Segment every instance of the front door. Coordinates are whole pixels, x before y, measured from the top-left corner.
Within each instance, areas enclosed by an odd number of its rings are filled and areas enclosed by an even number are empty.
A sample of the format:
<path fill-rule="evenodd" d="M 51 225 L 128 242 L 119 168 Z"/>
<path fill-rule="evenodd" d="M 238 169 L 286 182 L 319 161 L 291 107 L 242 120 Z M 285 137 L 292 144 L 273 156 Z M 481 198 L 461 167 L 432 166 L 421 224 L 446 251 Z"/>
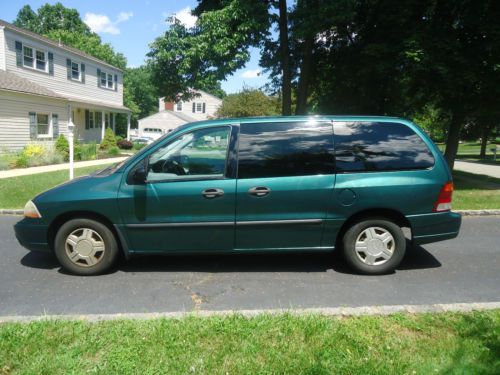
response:
<path fill-rule="evenodd" d="M 302 121 L 296 122 L 245 123 L 240 125 L 238 168 L 235 249 L 240 250 L 285 250 L 321 248 L 322 230 L 328 204 L 332 197 L 335 180 L 333 146 L 333 131 L 331 122 Z"/>
<path fill-rule="evenodd" d="M 217 251 L 234 249 L 235 196 L 236 182 L 234 176 L 228 175 L 228 156 L 231 126 L 219 126 L 195 130 L 181 135 L 154 151 L 149 157 L 147 172 L 147 182 L 143 184 L 123 184 L 119 194 L 119 204 L 131 252 Z"/>

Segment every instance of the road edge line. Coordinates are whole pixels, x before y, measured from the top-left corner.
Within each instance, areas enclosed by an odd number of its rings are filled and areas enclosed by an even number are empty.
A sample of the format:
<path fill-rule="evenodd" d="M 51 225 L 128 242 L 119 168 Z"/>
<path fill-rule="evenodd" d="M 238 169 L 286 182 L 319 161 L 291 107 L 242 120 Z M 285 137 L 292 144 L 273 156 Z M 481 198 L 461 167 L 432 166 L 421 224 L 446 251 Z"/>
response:
<path fill-rule="evenodd" d="M 199 317 L 206 317 L 240 315 L 246 317 L 253 317 L 261 315 L 275 315 L 288 314 L 296 316 L 307 315 L 317 315 L 337 317 L 352 316 L 379 315 L 390 315 L 400 313 L 408 313 L 412 314 L 425 313 L 466 312 L 500 309 L 500 302 L 480 302 L 476 303 L 427 304 L 417 305 L 393 305 L 325 308 L 283 309 L 228 310 L 210 310 L 190 311 L 143 313 L 88 314 L 48 315 L 20 315 L 0 316 L 0 324 L 5 323 L 27 323 L 37 321 L 52 321 L 56 320 L 67 321 L 83 321 L 94 322 L 125 319 L 140 320 L 147 320 L 163 318 L 172 319 L 178 319 L 190 316 Z"/>

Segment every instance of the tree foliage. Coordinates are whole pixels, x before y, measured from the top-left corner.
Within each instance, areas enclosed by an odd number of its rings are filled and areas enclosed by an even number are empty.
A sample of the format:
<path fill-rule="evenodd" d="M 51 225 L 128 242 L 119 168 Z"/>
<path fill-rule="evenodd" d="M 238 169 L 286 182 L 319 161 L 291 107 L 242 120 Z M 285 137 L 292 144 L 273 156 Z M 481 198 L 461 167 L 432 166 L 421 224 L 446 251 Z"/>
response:
<path fill-rule="evenodd" d="M 217 112 L 217 117 L 238 117 L 261 116 L 279 115 L 280 111 L 280 101 L 276 98 L 267 96 L 261 91 L 257 89 L 244 88 L 242 91 L 236 94 L 229 94 L 224 98 L 221 106 Z"/>

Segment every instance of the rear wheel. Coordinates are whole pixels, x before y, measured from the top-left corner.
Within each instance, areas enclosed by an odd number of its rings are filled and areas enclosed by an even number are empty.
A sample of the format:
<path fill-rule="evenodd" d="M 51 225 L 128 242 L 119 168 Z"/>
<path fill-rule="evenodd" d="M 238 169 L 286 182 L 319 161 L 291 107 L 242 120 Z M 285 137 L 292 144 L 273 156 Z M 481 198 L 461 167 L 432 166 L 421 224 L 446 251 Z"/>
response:
<path fill-rule="evenodd" d="M 382 218 L 370 218 L 359 222 L 350 227 L 345 234 L 343 238 L 343 251 L 346 260 L 352 268 L 361 273 L 368 274 L 382 274 L 394 271 L 404 257 L 406 246 L 406 240 L 401 228 L 393 222 Z"/>
<path fill-rule="evenodd" d="M 108 270 L 115 262 L 118 256 L 118 248 L 116 240 L 110 229 L 105 225 L 97 221 L 89 219 L 73 219 L 62 225 L 58 231 L 55 238 L 55 254 L 64 269 L 72 273 L 79 275 L 93 275 L 100 274 Z"/>

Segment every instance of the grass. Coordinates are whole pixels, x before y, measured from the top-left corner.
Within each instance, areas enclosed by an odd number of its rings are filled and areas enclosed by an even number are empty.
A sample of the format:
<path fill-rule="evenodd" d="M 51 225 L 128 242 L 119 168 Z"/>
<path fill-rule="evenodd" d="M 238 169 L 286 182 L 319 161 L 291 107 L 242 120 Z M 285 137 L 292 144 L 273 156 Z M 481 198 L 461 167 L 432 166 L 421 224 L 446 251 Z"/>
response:
<path fill-rule="evenodd" d="M 489 176 L 473 174 L 455 170 L 453 172 L 454 182 L 453 205 L 453 209 L 461 210 L 470 209 L 500 209 L 500 180 Z"/>
<path fill-rule="evenodd" d="M 294 316 L 287 314 L 274 316 L 264 315 L 248 318 L 237 315 L 205 318 L 191 316 L 180 319 L 130 320 L 107 321 L 95 323 L 79 321 L 43 321 L 28 323 L 6 323 L 0 325 L 0 373 L 7 374 L 95 374 L 350 374 L 500 374 L 500 310 L 486 312 L 377 316 L 339 318 L 316 315 Z"/>
<path fill-rule="evenodd" d="M 495 144 L 488 144 L 486 150 L 486 156 L 482 158 L 480 156 L 480 143 L 476 142 L 470 143 L 464 143 L 460 144 L 458 150 L 456 160 L 462 160 L 473 161 L 488 164 L 500 165 L 500 146 L 497 146 L 497 157 L 495 162 L 493 159 L 493 153 L 491 152 L 491 148 L 495 147 Z M 445 151 L 445 143 L 437 143 L 438 148 L 443 152 Z"/>
<path fill-rule="evenodd" d="M 11 209 L 9 208 L 18 209 L 24 207 L 25 203 L 40 193 L 64 182 L 68 181 L 68 170 L 62 170 L 60 171 L 50 172 L 31 175 L 0 179 L 0 208 Z M 86 175 L 95 171 L 104 169 L 108 165 L 99 165 L 90 167 L 78 168 L 74 170 L 75 176 L 79 176 Z"/>

